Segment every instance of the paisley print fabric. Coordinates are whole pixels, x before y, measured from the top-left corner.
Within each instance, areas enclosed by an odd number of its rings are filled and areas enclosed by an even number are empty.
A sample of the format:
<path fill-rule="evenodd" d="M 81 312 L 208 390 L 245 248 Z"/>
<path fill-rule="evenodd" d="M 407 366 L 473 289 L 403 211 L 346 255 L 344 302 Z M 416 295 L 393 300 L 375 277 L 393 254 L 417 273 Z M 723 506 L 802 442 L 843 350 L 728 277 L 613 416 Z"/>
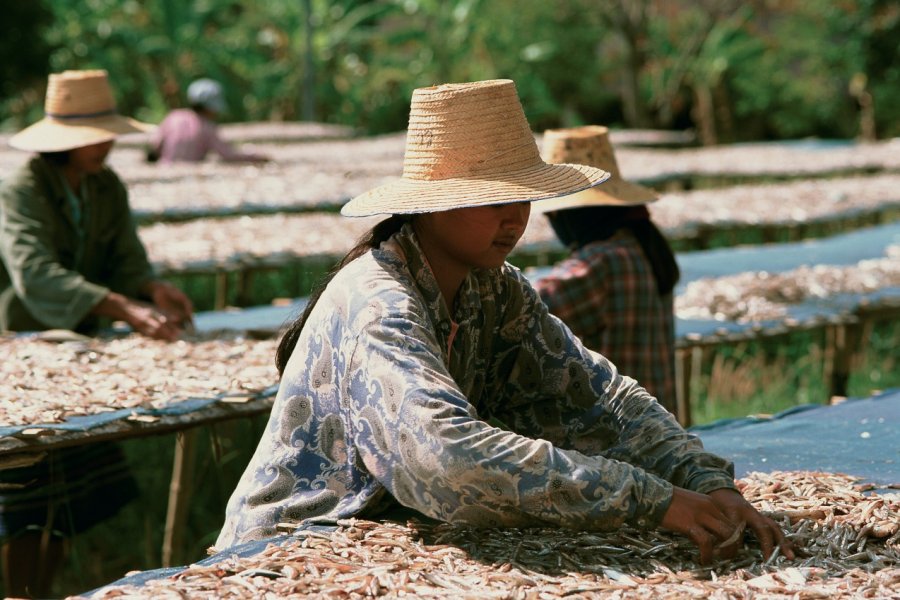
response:
<path fill-rule="evenodd" d="M 284 374 L 267 429 L 229 504 L 217 548 L 274 535 L 278 523 L 312 519 L 323 523 L 353 516 L 371 518 L 399 504 L 436 519 L 479 526 L 559 526 L 581 529 L 610 529 L 625 523 L 648 527 L 658 525 L 671 499 L 673 484 L 703 493 L 734 485 L 732 463 L 704 451 L 698 438 L 688 433 L 635 381 L 619 374 L 614 365 L 586 347 L 547 309 L 520 271 L 508 264 L 498 269 L 473 271 L 463 283 L 451 316 L 409 224 L 390 240 L 344 267 L 329 284 L 306 323 Z"/>

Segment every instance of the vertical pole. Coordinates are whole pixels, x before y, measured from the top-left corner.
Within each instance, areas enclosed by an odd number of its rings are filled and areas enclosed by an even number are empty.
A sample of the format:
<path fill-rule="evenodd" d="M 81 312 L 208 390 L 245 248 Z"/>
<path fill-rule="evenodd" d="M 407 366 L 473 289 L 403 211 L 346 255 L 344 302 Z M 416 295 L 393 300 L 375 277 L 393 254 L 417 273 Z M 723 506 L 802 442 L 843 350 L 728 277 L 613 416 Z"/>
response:
<path fill-rule="evenodd" d="M 183 552 L 184 527 L 186 522 L 192 488 L 195 448 L 197 432 L 196 428 L 177 432 L 172 475 L 170 486 L 168 506 L 162 550 L 162 566 L 167 567 L 179 563 Z"/>
<path fill-rule="evenodd" d="M 862 324 L 858 319 L 854 322 L 843 324 L 837 328 L 835 338 L 835 347 L 831 377 L 830 397 L 846 397 L 848 393 L 848 385 L 851 372 L 855 362 L 860 342 L 865 317 Z"/>
<path fill-rule="evenodd" d="M 692 374 L 692 348 L 688 347 L 676 350 L 676 418 L 683 427 L 688 427 L 692 424 L 691 411 L 691 401 L 690 394 Z"/>
<path fill-rule="evenodd" d="M 223 310 L 228 304 L 228 272 L 226 268 L 222 267 L 217 269 L 214 276 L 215 280 L 214 293 L 214 310 Z"/>
<path fill-rule="evenodd" d="M 303 121 L 315 121 L 315 78 L 313 54 L 313 25 L 312 4 L 311 0 L 302 0 L 303 4 L 304 20 L 304 71 L 303 94 Z"/>

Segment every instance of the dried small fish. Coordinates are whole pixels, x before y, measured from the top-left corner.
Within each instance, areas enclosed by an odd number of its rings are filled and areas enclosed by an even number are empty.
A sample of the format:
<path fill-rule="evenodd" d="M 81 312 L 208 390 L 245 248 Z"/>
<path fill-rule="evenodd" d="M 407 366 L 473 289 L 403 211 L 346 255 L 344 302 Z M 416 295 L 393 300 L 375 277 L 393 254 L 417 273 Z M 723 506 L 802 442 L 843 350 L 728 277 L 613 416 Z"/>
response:
<path fill-rule="evenodd" d="M 61 422 L 73 416 L 95 414 L 123 408 L 159 408 L 191 398 L 214 398 L 224 394 L 256 394 L 277 383 L 277 374 L 273 362 L 276 340 L 251 340 L 238 332 L 190 336 L 173 343 L 154 340 L 135 334 L 109 339 L 89 339 L 85 341 L 54 343 L 27 336 L 0 336 L 0 351 L 7 359 L 0 362 L 0 423 L 7 425 L 35 425 Z"/>
<path fill-rule="evenodd" d="M 95 599 L 173 597 L 287 598 L 332 597 L 501 598 L 505 599 L 601 596 L 627 599 L 691 597 L 746 598 L 757 592 L 769 598 L 817 598 L 900 597 L 900 549 L 893 538 L 875 538 L 871 522 L 899 522 L 900 495 L 867 496 L 853 487 L 854 478 L 830 473 L 782 472 L 753 474 L 737 482 L 746 498 L 758 508 L 763 501 L 780 519 L 796 547 L 798 559 L 790 562 L 777 552 L 764 561 L 759 547 L 742 547 L 733 559 L 721 559 L 709 568 L 696 564 L 696 550 L 684 537 L 660 531 L 647 531 L 624 527 L 614 532 L 580 532 L 545 528 L 485 530 L 447 524 L 381 523 L 351 519 L 340 521 L 333 533 L 298 531 L 287 543 L 270 545 L 254 557 L 230 557 L 210 566 L 194 566 L 173 577 L 152 581 L 143 586 L 111 586 L 94 593 Z M 790 515 L 804 510 L 815 518 L 792 519 Z M 866 539 L 865 551 L 856 548 Z"/>

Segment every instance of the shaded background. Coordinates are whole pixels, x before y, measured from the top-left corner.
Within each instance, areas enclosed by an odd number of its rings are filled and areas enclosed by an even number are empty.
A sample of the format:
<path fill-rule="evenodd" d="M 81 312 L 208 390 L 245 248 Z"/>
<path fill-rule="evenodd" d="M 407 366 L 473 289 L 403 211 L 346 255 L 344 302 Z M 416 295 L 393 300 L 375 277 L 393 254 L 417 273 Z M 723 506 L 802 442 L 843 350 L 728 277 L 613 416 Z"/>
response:
<path fill-rule="evenodd" d="M 7 3 L 0 47 L 0 125 L 10 130 L 39 119 L 47 73 L 69 69 L 102 68 L 109 70 L 123 113 L 157 123 L 168 109 L 182 105 L 185 88 L 195 78 L 208 75 L 225 83 L 230 121 L 303 120 L 352 125 L 367 134 L 405 129 L 410 90 L 435 83 L 504 77 L 515 79 L 533 130 L 590 123 L 633 128 L 695 129 L 701 143 L 807 137 L 875 139 L 900 135 L 900 4 L 890 0 L 341 0 L 83 0 L 34 0 Z"/>

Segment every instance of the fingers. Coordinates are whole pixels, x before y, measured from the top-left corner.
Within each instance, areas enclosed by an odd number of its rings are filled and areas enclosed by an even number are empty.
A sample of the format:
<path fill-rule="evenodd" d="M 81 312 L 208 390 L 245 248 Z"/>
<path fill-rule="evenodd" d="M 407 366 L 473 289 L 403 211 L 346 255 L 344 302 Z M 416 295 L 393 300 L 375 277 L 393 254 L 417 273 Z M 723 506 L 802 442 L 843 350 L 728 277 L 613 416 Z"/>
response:
<path fill-rule="evenodd" d="M 152 313 L 135 328 L 141 333 L 155 339 L 159 339 L 169 341 L 176 341 L 182 332 L 176 323 L 163 314 L 159 313 Z"/>
<path fill-rule="evenodd" d="M 735 536 L 736 526 L 727 519 L 718 509 L 713 506 L 713 509 L 706 514 L 701 516 L 701 520 L 704 527 L 712 533 L 719 540 L 731 543 L 731 538 Z"/>
<path fill-rule="evenodd" d="M 713 558 L 714 536 L 701 527 L 694 527 L 687 532 L 689 537 L 699 549 L 700 555 L 700 563 L 704 565 L 711 563 Z"/>
<path fill-rule="evenodd" d="M 786 539 L 782 530 L 775 522 L 768 518 L 760 516 L 760 518 L 753 521 L 750 525 L 756 536 L 761 548 L 764 558 L 769 559 L 777 546 L 784 557 L 790 560 L 795 559 L 795 554 L 793 550 L 793 545 L 790 540 Z"/>

